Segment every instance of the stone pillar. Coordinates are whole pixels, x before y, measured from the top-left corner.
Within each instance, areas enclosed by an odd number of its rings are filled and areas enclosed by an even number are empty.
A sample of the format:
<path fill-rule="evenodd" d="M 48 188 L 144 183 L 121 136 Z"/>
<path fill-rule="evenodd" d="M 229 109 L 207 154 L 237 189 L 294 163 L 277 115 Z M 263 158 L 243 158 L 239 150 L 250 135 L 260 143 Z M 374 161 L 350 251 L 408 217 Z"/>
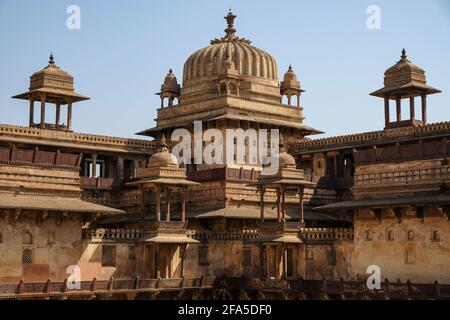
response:
<path fill-rule="evenodd" d="M 284 185 L 282 185 L 282 221 L 285 222 L 286 220 L 285 213 L 286 215 L 286 205 L 285 200 L 286 190 L 286 186 Z"/>
<path fill-rule="evenodd" d="M 427 109 L 426 95 L 424 94 L 421 95 L 422 109 L 422 119 L 423 125 L 426 125 L 427 123 L 427 114 L 426 107 Z"/>
<path fill-rule="evenodd" d="M 260 189 L 260 222 L 263 223 L 264 223 L 264 196 L 265 190 L 264 186 L 261 186 Z"/>
<path fill-rule="evenodd" d="M 410 98 L 410 121 L 413 122 L 415 118 L 415 103 L 414 96 L 413 96 L 411 97 Z"/>
<path fill-rule="evenodd" d="M 34 123 L 34 98 L 32 97 L 31 96 L 29 102 L 30 102 L 29 119 L 29 126 L 32 127 Z"/>
<path fill-rule="evenodd" d="M 386 96 L 384 99 L 385 118 L 385 127 L 387 128 L 390 122 L 390 118 L 389 105 L 389 97 Z"/>
<path fill-rule="evenodd" d="M 160 251 L 159 244 L 157 243 L 155 243 L 155 267 L 157 280 L 161 278 L 160 267 Z"/>
<path fill-rule="evenodd" d="M 185 263 L 186 258 L 187 244 L 181 244 L 179 249 L 181 252 L 181 268 L 180 272 L 181 278 L 184 278 L 185 276 Z"/>
<path fill-rule="evenodd" d="M 141 195 L 141 206 L 140 204 L 141 209 L 142 217 L 145 218 L 145 193 L 146 191 L 143 184 L 141 184 L 140 183 L 139 188 Z"/>
<path fill-rule="evenodd" d="M 277 221 L 280 222 L 281 220 L 281 193 L 279 188 L 278 187 L 276 192 L 277 194 Z"/>
<path fill-rule="evenodd" d="M 124 178 L 124 160 L 120 155 L 117 159 L 117 178 L 122 179 Z"/>
<path fill-rule="evenodd" d="M 181 210 L 181 221 L 184 222 L 186 221 L 186 207 L 185 192 L 185 188 L 182 188 L 181 192 L 180 192 Z"/>
<path fill-rule="evenodd" d="M 93 153 L 91 156 L 92 162 L 92 171 L 91 173 L 92 177 L 96 177 L 97 175 L 97 154 Z"/>
<path fill-rule="evenodd" d="M 139 160 L 135 159 L 133 161 L 133 177 L 136 178 L 137 176 L 137 174 L 139 166 Z"/>
<path fill-rule="evenodd" d="M 60 103 L 59 100 L 56 104 L 56 115 L 55 124 L 58 126 L 60 123 Z"/>
<path fill-rule="evenodd" d="M 289 95 L 291 94 L 287 95 L 288 101 L 288 105 L 291 105 L 291 95 Z"/>
<path fill-rule="evenodd" d="M 304 187 L 299 187 L 299 212 L 301 225 L 303 228 L 305 224 L 304 219 Z"/>
<path fill-rule="evenodd" d="M 283 260 L 283 264 L 282 262 L 283 270 L 283 276 L 282 274 L 283 279 L 286 279 L 287 277 L 287 257 L 288 259 L 287 251 L 287 247 L 284 243 L 282 247 L 283 252 L 283 256 L 282 254 Z"/>
<path fill-rule="evenodd" d="M 262 243 L 260 243 L 259 248 L 259 276 L 262 280 L 264 277 L 264 244 Z"/>
<path fill-rule="evenodd" d="M 171 196 L 171 192 L 170 188 L 167 188 L 166 191 L 166 221 L 170 221 L 170 212 Z"/>
<path fill-rule="evenodd" d="M 67 117 L 67 130 L 71 131 L 72 129 L 72 102 L 70 101 L 68 102 Z"/>
<path fill-rule="evenodd" d="M 397 122 L 401 121 L 401 100 L 398 96 L 396 99 L 396 114 Z"/>
<path fill-rule="evenodd" d="M 45 127 L 45 96 L 43 95 L 41 95 L 41 112 L 40 127 L 43 128 Z"/>
<path fill-rule="evenodd" d="M 161 218 L 161 200 L 160 191 L 160 187 L 161 186 L 157 185 L 155 190 L 156 202 L 156 221 L 159 222 L 160 222 Z"/>

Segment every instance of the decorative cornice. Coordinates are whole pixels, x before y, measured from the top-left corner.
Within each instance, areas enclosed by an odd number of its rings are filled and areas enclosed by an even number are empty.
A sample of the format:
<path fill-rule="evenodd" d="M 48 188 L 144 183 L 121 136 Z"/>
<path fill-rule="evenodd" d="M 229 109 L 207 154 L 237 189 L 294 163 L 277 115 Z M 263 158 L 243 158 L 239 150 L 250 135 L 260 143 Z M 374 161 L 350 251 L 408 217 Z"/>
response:
<path fill-rule="evenodd" d="M 300 154 L 313 151 L 317 151 L 323 149 L 331 149 L 343 147 L 350 147 L 359 144 L 367 143 L 384 142 L 391 140 L 410 138 L 410 139 L 431 136 L 439 134 L 446 134 L 450 135 L 450 121 L 442 122 L 430 124 L 423 126 L 416 126 L 406 127 L 361 133 L 337 136 L 311 140 L 304 140 L 297 142 L 291 142 L 288 149 L 294 154 Z"/>

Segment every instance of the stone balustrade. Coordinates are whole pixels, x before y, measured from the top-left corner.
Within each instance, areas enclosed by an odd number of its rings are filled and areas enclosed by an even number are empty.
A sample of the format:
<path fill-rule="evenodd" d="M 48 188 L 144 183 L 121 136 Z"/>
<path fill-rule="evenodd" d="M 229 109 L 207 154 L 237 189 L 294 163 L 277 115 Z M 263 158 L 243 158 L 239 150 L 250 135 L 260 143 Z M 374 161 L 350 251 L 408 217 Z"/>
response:
<path fill-rule="evenodd" d="M 52 282 L 49 278 L 48 282 L 34 283 L 26 283 L 21 281 L 17 284 L 0 284 L 0 300 L 11 299 L 31 299 L 42 298 L 65 299 L 82 299 L 89 298 L 106 299 L 154 299 L 162 292 L 172 292 L 174 297 L 182 295 L 190 299 L 194 297 L 206 299 L 218 298 L 225 287 L 228 298 L 241 299 L 334 299 L 393 299 L 450 299 L 450 285 L 437 283 L 412 283 L 409 279 L 405 282 L 391 282 L 386 278 L 381 284 L 381 288 L 371 290 L 367 288 L 365 280 L 361 281 L 329 280 L 324 278 L 320 280 L 313 280 L 300 278 L 290 279 L 280 279 L 213 277 L 188 278 L 150 279 L 141 279 L 137 277 L 133 279 L 113 279 L 112 277 L 108 280 L 81 281 L 80 288 L 69 288 L 67 279 L 63 282 Z"/>
<path fill-rule="evenodd" d="M 115 240 L 135 240 L 141 237 L 143 231 L 139 229 L 118 229 L 100 228 L 95 229 L 83 229 L 83 239 L 100 240 L 106 239 Z"/>
<path fill-rule="evenodd" d="M 301 238 L 310 241 L 318 241 L 339 240 L 350 240 L 354 238 L 354 233 L 352 228 L 300 228 L 299 232 Z"/>

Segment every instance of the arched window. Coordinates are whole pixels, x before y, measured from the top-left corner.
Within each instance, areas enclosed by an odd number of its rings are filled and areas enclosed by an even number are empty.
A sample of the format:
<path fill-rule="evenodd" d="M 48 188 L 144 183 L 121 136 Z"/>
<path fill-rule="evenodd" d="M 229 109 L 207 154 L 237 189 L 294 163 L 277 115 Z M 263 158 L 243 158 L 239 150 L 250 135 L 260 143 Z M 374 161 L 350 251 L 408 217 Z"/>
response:
<path fill-rule="evenodd" d="M 49 232 L 48 235 L 48 244 L 50 245 L 55 244 L 55 236 L 54 232 Z"/>
<path fill-rule="evenodd" d="M 27 248 L 23 250 L 22 259 L 22 264 L 32 264 L 33 258 L 33 254 L 31 249 Z"/>
<path fill-rule="evenodd" d="M 230 83 L 229 87 L 230 89 L 230 94 L 238 95 L 237 94 L 237 87 L 234 83 Z"/>
<path fill-rule="evenodd" d="M 387 236 L 387 240 L 389 241 L 393 241 L 395 237 L 394 236 L 394 232 L 393 230 L 389 230 Z"/>
<path fill-rule="evenodd" d="M 368 231 L 365 231 L 364 235 L 364 239 L 367 241 L 372 241 L 372 231 L 370 230 L 366 230 Z"/>
<path fill-rule="evenodd" d="M 414 231 L 410 230 L 407 232 L 407 240 L 410 241 L 414 240 Z"/>
<path fill-rule="evenodd" d="M 3 243 L 3 239 L 1 231 L 0 234 L 0 243 Z"/>
<path fill-rule="evenodd" d="M 29 231 L 24 231 L 23 236 L 23 244 L 33 244 L 33 236 L 31 232 Z"/>
<path fill-rule="evenodd" d="M 439 232 L 436 230 L 435 229 L 432 233 L 432 241 L 439 241 L 440 239 Z"/>
<path fill-rule="evenodd" d="M 227 87 L 225 83 L 220 83 L 219 95 L 220 94 L 226 94 L 227 92 Z"/>

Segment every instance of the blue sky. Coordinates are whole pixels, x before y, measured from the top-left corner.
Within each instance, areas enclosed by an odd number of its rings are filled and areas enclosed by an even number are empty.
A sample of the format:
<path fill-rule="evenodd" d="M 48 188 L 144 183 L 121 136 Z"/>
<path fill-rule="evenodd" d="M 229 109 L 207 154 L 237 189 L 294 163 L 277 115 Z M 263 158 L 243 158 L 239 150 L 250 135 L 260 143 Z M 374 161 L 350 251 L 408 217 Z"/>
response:
<path fill-rule="evenodd" d="M 305 123 L 327 132 L 326 136 L 383 129 L 384 124 L 383 101 L 367 94 L 383 86 L 383 72 L 399 59 L 403 46 L 407 49 L 408 59 L 426 69 L 428 84 L 444 91 L 429 98 L 428 111 L 429 122 L 450 121 L 450 0 L 421 1 L 402 0 L 392 1 L 370 0 L 319 1 L 205 0 L 173 0 L 169 1 L 53 0 L 28 1 L 20 0 L 0 0 L 0 68 L 0 122 L 23 125 L 28 124 L 28 103 L 9 97 L 27 90 L 31 74 L 47 65 L 49 53 L 53 51 L 57 64 L 75 77 L 75 88 L 79 93 L 89 96 L 91 100 L 74 105 L 73 127 L 75 131 L 128 137 L 133 137 L 134 133 L 153 126 L 159 99 L 156 95 L 168 69 L 172 67 L 180 82 L 184 62 L 195 50 L 208 45 L 211 39 L 222 36 L 225 23 L 224 17 L 230 5 L 237 16 L 236 23 L 237 35 L 252 40 L 252 44 L 270 53 L 277 60 L 280 77 L 291 63 L 306 92 L 301 100 L 304 108 Z M 67 7 L 73 3 L 81 8 L 81 30 L 70 30 L 66 27 Z M 381 30 L 369 30 L 366 26 L 368 5 L 378 5 L 381 10 Z"/>

